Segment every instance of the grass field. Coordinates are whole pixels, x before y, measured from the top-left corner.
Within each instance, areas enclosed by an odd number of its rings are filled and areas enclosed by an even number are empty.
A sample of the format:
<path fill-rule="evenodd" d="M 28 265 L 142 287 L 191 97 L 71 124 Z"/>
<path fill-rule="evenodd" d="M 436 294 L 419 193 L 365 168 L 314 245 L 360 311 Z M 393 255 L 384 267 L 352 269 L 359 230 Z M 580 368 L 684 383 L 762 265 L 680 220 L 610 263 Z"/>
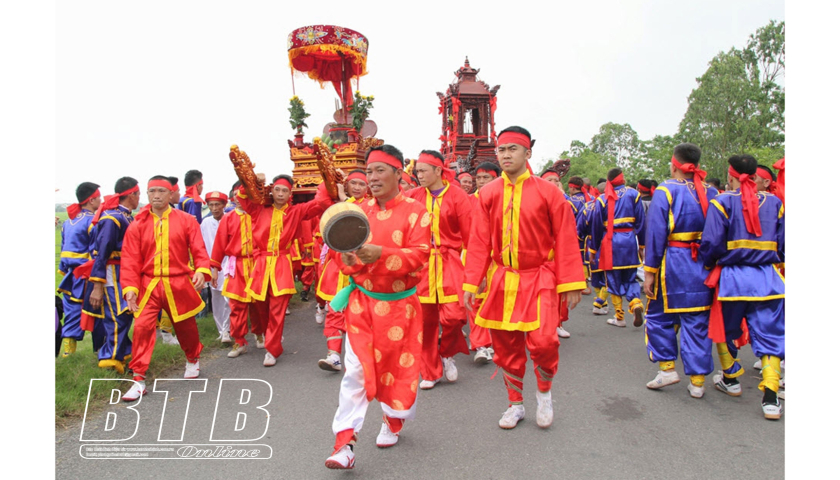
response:
<path fill-rule="evenodd" d="M 88 394 L 90 379 L 102 378 L 113 379 L 131 379 L 128 373 L 121 375 L 110 369 L 99 368 L 96 354 L 93 350 L 90 335 L 85 335 L 84 339 L 78 342 L 76 353 L 67 357 L 59 357 L 55 359 L 55 420 L 57 426 L 80 419 L 84 412 Z M 158 340 L 150 363 L 148 379 L 152 381 L 155 376 L 180 376 L 184 368 L 185 358 L 180 346 L 164 344 Z M 218 334 L 212 314 L 197 317 L 197 323 L 201 341 L 205 347 L 201 359 L 211 359 L 225 353 L 225 347 L 217 340 Z M 61 235 L 60 226 L 67 218 L 67 213 L 55 213 L 61 219 L 55 231 L 56 251 L 55 263 L 56 271 L 55 283 L 56 288 L 63 277 L 58 272 L 61 247 Z M 110 387 L 96 385 L 100 387 L 91 392 L 90 399 L 91 408 L 103 408 L 108 402 Z M 298 296 L 294 296 L 290 303 L 291 309 L 300 302 Z M 128 336 L 133 338 L 133 327 Z M 297 289 L 301 289 L 300 283 L 296 282 Z"/>

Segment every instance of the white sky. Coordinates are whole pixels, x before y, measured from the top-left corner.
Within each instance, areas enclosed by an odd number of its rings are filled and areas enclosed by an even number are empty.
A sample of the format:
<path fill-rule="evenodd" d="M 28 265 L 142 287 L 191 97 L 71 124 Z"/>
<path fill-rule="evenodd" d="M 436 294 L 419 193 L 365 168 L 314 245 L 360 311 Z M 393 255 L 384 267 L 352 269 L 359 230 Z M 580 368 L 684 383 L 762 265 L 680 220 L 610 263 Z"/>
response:
<path fill-rule="evenodd" d="M 542 10 L 537 2 L 484 2 L 468 7 L 452 2 L 330 2 L 208 1 L 146 2 L 78 1 L 56 3 L 56 202 L 73 202 L 75 187 L 82 181 L 95 181 L 109 195 L 118 177 L 132 175 L 143 183 L 154 174 L 182 175 L 193 167 L 203 171 L 206 189 L 227 191 L 236 178 L 227 156 L 230 144 L 237 143 L 268 176 L 292 171 L 286 139 L 293 138 L 287 110 L 293 87 L 286 49 L 286 36 L 298 26 L 332 24 L 355 29 L 369 38 L 368 75 L 361 79 L 361 93 L 376 96 L 371 117 L 380 126 L 377 136 L 401 149 L 406 157 L 415 157 L 423 148 L 439 149 L 440 121 L 436 91 L 444 92 L 467 55 L 482 79 L 492 86 L 500 84 L 496 131 L 515 123 L 529 129 L 536 140 L 534 155 L 538 163 L 567 149 L 573 139 L 588 142 L 604 122 L 630 123 L 643 139 L 675 133 L 687 106 L 686 99 L 714 55 L 733 47 L 742 48 L 756 28 L 785 18 L 783 1 L 722 1 L 682 2 L 664 1 L 573 2 Z M 295 88 L 311 115 L 305 138 L 312 139 L 330 119 L 337 96 L 331 86 L 323 89 L 306 77 L 295 77 Z"/>

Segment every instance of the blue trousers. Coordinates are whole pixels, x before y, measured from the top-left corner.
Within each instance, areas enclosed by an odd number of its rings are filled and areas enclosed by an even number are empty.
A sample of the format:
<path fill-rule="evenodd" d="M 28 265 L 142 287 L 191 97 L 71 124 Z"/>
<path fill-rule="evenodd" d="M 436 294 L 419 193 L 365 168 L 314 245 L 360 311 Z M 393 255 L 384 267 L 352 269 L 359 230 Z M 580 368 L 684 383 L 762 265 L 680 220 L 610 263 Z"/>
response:
<path fill-rule="evenodd" d="M 617 269 L 606 271 L 606 284 L 608 293 L 619 296 L 624 296 L 629 301 L 640 297 L 641 293 L 641 289 L 636 277 L 637 268 L 627 268 L 625 269 Z"/>
<path fill-rule="evenodd" d="M 71 338 L 80 341 L 84 338 L 84 330 L 82 330 L 80 324 L 82 308 L 82 303 L 74 301 L 69 299 L 67 294 L 64 294 L 62 300 L 64 311 L 64 323 L 62 329 L 62 338 Z"/>
<path fill-rule="evenodd" d="M 707 375 L 714 370 L 714 362 L 712 354 L 712 341 L 708 338 L 709 318 L 709 311 L 670 313 L 664 312 L 663 300 L 660 292 L 657 299 L 649 300 L 647 307 L 645 327 L 646 341 L 650 360 L 654 362 L 667 361 L 675 361 L 679 354 L 682 358 L 685 375 Z M 677 334 L 678 330 L 680 332 L 678 345 Z"/>
<path fill-rule="evenodd" d="M 133 319 L 133 314 L 128 311 L 124 299 L 118 298 L 115 287 L 106 286 L 102 309 L 103 317 L 95 317 L 94 328 L 92 335 L 94 342 L 94 348 L 98 353 L 99 360 L 116 360 L 121 361 L 132 352 L 132 342 L 128 335 Z"/>
<path fill-rule="evenodd" d="M 785 322 L 784 299 L 760 301 L 725 301 L 721 302 L 727 341 L 739 338 L 742 334 L 741 323 L 742 319 L 746 318 L 750 336 L 750 342 L 756 356 L 769 355 L 785 359 Z"/>

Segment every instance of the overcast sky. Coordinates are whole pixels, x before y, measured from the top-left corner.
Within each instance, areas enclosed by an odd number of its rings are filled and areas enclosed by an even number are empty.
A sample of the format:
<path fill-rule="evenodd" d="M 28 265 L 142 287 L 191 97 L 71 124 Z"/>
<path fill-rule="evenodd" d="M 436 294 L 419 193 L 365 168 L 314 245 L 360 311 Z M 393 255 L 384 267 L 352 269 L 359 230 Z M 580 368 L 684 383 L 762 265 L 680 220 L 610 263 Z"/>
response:
<path fill-rule="evenodd" d="M 368 75 L 361 78 L 361 93 L 376 96 L 371 117 L 379 126 L 378 136 L 413 158 L 423 149 L 441 147 L 437 91 L 444 92 L 466 55 L 488 85 L 498 85 L 497 131 L 514 124 L 528 128 L 537 141 L 533 154 L 539 163 L 568 149 L 572 139 L 587 142 L 606 122 L 629 123 L 643 139 L 676 132 L 687 105 L 686 99 L 716 53 L 745 46 L 749 35 L 772 19 L 785 20 L 783 1 L 721 1 L 681 2 L 665 1 L 572 2 L 546 10 L 535 2 L 481 2 L 468 7 L 456 2 L 345 2 L 207 1 L 149 2 L 77 1 L 56 3 L 56 35 L 56 202 L 75 202 L 74 189 L 81 181 L 95 181 L 109 195 L 117 178 L 126 174 L 144 182 L 155 173 L 182 177 L 189 168 L 204 171 L 205 190 L 227 190 L 236 178 L 226 152 L 236 142 L 268 176 L 291 172 L 287 139 L 293 138 L 287 108 L 293 89 L 285 38 L 296 27 L 329 23 L 357 30 L 369 38 Z M 293 86 L 311 114 L 305 138 L 312 139 L 331 118 L 337 96 L 331 86 L 323 89 L 305 76 L 297 76 Z"/>

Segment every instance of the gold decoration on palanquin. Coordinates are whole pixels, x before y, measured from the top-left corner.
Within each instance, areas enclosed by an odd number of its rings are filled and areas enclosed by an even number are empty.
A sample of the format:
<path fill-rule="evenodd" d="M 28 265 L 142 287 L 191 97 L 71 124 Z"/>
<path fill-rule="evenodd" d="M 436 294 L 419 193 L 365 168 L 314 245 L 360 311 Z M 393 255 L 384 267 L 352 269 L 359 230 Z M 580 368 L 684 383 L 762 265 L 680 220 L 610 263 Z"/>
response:
<path fill-rule="evenodd" d="M 388 338 L 392 341 L 401 341 L 404 336 L 404 331 L 401 327 L 397 326 L 392 326 L 387 333 Z"/>
<path fill-rule="evenodd" d="M 364 137 L 359 143 L 359 150 L 368 150 L 380 146 L 384 144 L 384 140 L 371 137 Z"/>
<path fill-rule="evenodd" d="M 342 171 L 334 166 L 334 154 L 326 144 L 321 141 L 320 137 L 316 137 L 312 140 L 318 168 L 324 181 L 325 187 L 329 196 L 334 200 L 338 198 L 338 191 L 337 184 L 343 182 L 345 177 Z"/>

